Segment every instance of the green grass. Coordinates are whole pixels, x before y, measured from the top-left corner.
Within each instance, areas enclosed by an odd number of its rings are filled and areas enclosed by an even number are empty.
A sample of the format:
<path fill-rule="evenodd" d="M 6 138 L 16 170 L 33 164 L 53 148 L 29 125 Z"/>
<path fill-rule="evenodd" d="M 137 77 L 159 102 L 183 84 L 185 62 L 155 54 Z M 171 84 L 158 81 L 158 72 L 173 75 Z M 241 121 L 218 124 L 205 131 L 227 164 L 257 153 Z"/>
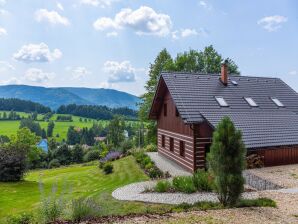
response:
<path fill-rule="evenodd" d="M 38 207 L 40 201 L 39 180 L 43 181 L 46 194 L 50 193 L 53 185 L 57 184 L 58 193 L 61 193 L 62 188 L 64 188 L 65 199 L 69 200 L 75 197 L 81 197 L 92 196 L 99 200 L 102 204 L 101 215 L 116 214 L 120 215 L 121 214 L 144 212 L 148 209 L 145 203 L 124 202 L 120 202 L 112 198 L 111 192 L 117 188 L 134 182 L 148 180 L 148 177 L 140 169 L 131 156 L 114 162 L 114 173 L 109 175 L 104 175 L 95 162 L 91 165 L 77 165 L 49 170 L 41 170 L 29 172 L 26 176 L 24 181 L 13 183 L 0 183 L 0 223 L 3 218 L 9 214 L 16 214 L 22 212 L 26 212 L 35 211 Z M 161 205 L 152 205 L 153 210 L 156 206 L 156 211 L 160 211 Z"/>
<path fill-rule="evenodd" d="M 97 120 L 91 119 L 87 119 L 87 122 L 84 122 L 85 118 L 77 116 L 72 116 L 73 121 L 71 122 L 55 122 L 55 126 L 53 134 L 54 138 L 59 133 L 59 137 L 55 139 L 58 141 L 62 141 L 64 138 L 66 141 L 67 131 L 69 126 L 73 126 L 82 128 L 86 127 L 90 128 L 93 124 L 95 122 L 99 123 L 103 126 L 107 125 L 109 121 L 103 120 L 95 121 Z M 12 134 L 16 134 L 17 130 L 19 129 L 20 121 L 1 121 L 0 119 L 0 135 L 4 135 L 11 136 Z M 41 128 L 43 128 L 47 129 L 48 122 L 39 121 Z M 19 114 L 23 117 L 28 117 L 29 114 L 22 112 L 16 112 Z M 59 114 L 54 114 L 51 118 L 51 120 L 56 121 L 56 119 Z M 38 119 L 42 119 L 42 115 L 38 114 Z M 136 121 L 126 121 L 127 123 L 131 123 Z M 0 115 L 1 114 L 5 111 L 0 111 Z M 6 110 L 7 114 L 10 112 Z M 80 121 L 80 118 L 82 118 L 82 121 Z"/>

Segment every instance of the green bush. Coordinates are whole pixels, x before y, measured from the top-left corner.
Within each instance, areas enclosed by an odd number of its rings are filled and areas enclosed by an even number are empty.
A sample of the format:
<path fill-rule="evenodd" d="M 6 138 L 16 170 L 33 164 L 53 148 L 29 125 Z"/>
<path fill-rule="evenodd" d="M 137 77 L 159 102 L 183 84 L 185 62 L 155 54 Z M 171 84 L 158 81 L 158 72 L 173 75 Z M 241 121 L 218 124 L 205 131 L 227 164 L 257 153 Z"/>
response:
<path fill-rule="evenodd" d="M 48 167 L 49 167 L 49 169 L 60 167 L 61 165 L 58 159 L 55 159 L 51 160 Z"/>
<path fill-rule="evenodd" d="M 103 170 L 105 174 L 109 174 L 113 172 L 113 167 L 112 163 L 108 162 L 106 162 L 103 167 Z"/>
<path fill-rule="evenodd" d="M 164 192 L 168 192 L 169 191 L 171 187 L 171 183 L 169 181 L 165 180 L 160 180 L 162 181 L 158 181 L 154 189 L 155 191 L 160 193 Z"/>
<path fill-rule="evenodd" d="M 193 175 L 193 179 L 194 185 L 198 191 L 212 191 L 212 179 L 208 173 L 202 170 L 197 170 Z"/>
<path fill-rule="evenodd" d="M 71 213 L 71 220 L 78 223 L 84 220 L 92 218 L 99 212 L 99 207 L 95 200 L 91 198 L 83 199 L 85 198 L 80 198 L 78 199 L 73 199 L 71 203 L 70 209 Z"/>
<path fill-rule="evenodd" d="M 236 205 L 236 207 L 276 207 L 276 202 L 271 199 L 267 198 L 260 198 L 256 199 L 241 199 Z"/>
<path fill-rule="evenodd" d="M 14 215 L 8 218 L 7 221 L 8 224 L 28 224 L 32 223 L 33 217 L 34 216 L 30 213 L 21 213 L 23 214 Z"/>
<path fill-rule="evenodd" d="M 146 146 L 145 149 L 146 152 L 157 152 L 157 146 L 153 144 L 150 144 Z"/>
<path fill-rule="evenodd" d="M 162 171 L 155 166 L 153 166 L 153 167 L 148 170 L 147 169 L 148 174 L 151 179 L 162 178 L 163 176 L 163 175 Z"/>
<path fill-rule="evenodd" d="M 173 186 L 175 190 L 186 193 L 192 193 L 196 192 L 196 188 L 194 184 L 193 179 L 191 176 L 178 176 L 173 178 Z"/>
<path fill-rule="evenodd" d="M 89 151 L 85 154 L 83 158 L 84 162 L 88 162 L 92 161 L 97 160 L 100 158 L 100 152 L 97 150 L 91 150 Z"/>
<path fill-rule="evenodd" d="M 58 198 L 54 195 L 43 199 L 41 203 L 39 215 L 42 222 L 47 223 L 51 222 L 55 222 L 59 219 L 58 218 L 62 216 L 64 208 L 64 203 L 62 199 L 63 198 Z"/>

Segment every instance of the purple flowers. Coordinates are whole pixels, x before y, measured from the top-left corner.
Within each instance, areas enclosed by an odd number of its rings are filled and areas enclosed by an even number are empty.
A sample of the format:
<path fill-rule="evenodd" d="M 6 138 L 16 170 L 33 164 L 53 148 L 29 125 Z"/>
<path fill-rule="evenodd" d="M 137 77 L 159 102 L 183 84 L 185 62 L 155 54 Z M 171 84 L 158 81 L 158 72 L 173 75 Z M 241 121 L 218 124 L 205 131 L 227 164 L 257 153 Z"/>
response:
<path fill-rule="evenodd" d="M 117 151 L 110 151 L 105 157 L 100 159 L 100 162 L 105 162 L 114 160 L 119 159 L 122 154 L 121 152 Z"/>

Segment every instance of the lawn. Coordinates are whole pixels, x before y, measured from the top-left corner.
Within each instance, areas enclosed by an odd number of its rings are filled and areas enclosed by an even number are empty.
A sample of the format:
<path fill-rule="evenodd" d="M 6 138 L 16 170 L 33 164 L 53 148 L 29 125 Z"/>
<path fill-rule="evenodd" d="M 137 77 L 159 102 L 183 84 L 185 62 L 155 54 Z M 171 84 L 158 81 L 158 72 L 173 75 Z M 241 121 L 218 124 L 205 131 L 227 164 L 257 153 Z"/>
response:
<path fill-rule="evenodd" d="M 44 185 L 44 189 L 46 196 L 50 193 L 54 185 L 56 185 L 59 194 L 63 193 L 67 201 L 71 199 L 71 198 L 83 196 L 92 196 L 99 200 L 102 208 L 99 215 L 106 215 L 113 214 L 122 215 L 130 213 L 138 213 L 148 211 L 148 209 L 155 211 L 162 211 L 163 208 L 167 208 L 169 206 L 161 205 L 148 205 L 144 203 L 132 202 L 121 202 L 112 198 L 111 193 L 114 189 L 127 184 L 140 181 L 148 180 L 148 178 L 137 165 L 133 157 L 130 156 L 113 162 L 115 170 L 113 174 L 108 175 L 104 175 L 101 170 L 97 167 L 97 163 L 86 165 L 77 165 L 49 170 L 41 170 L 29 172 L 26 176 L 24 181 L 15 183 L 0 183 L 0 222 L 8 215 L 27 211 L 36 211 L 40 200 L 39 182 L 41 181 Z"/>

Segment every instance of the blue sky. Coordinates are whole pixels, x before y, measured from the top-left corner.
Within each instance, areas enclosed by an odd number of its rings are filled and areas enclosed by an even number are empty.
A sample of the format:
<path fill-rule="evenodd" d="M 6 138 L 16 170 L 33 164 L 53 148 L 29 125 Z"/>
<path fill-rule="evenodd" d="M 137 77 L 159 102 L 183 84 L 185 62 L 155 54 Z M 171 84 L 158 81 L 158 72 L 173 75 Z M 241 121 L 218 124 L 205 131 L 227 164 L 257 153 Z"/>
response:
<path fill-rule="evenodd" d="M 0 84 L 23 84 L 45 86 L 77 86 L 97 88 L 101 87 L 121 90 L 138 95 L 143 94 L 149 66 L 161 49 L 167 48 L 173 56 L 190 48 L 200 50 L 211 44 L 225 57 L 230 57 L 238 64 L 240 71 L 244 75 L 279 77 L 298 92 L 298 1 L 274 0 L 250 1 L 164 0 L 137 1 L 131 0 L 0 0 Z"/>

